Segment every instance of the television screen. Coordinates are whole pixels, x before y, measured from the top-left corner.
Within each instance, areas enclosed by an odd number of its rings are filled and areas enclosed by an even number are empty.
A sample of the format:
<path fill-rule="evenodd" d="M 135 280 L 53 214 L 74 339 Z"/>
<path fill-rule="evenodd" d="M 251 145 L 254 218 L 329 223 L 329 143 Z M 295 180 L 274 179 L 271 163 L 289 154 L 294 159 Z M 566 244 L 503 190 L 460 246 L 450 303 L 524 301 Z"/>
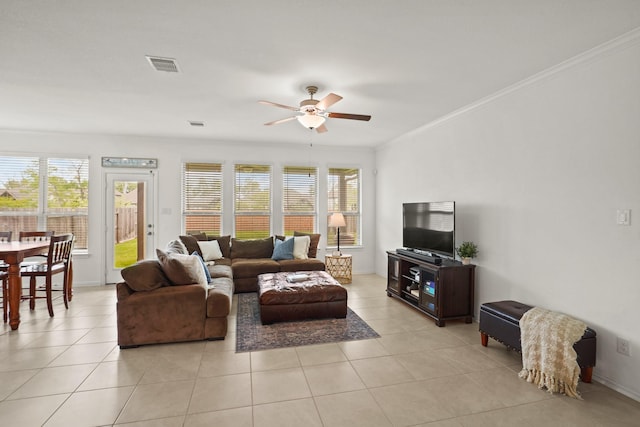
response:
<path fill-rule="evenodd" d="M 450 201 L 446 202 L 403 203 L 403 247 L 420 250 L 448 257 L 455 258 L 455 202 Z"/>

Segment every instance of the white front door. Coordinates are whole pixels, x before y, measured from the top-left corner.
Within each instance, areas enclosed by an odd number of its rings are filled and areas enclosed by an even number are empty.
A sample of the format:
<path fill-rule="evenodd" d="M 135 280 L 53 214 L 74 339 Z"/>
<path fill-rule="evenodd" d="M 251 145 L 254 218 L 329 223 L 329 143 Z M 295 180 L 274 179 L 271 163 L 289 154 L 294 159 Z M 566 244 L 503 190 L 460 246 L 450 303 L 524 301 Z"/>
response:
<path fill-rule="evenodd" d="M 105 250 L 106 260 L 105 279 L 106 283 L 115 283 L 121 281 L 121 270 L 139 260 L 153 258 L 155 245 L 155 219 L 154 189 L 155 173 L 151 172 L 141 173 L 107 173 L 106 178 L 106 246 Z"/>

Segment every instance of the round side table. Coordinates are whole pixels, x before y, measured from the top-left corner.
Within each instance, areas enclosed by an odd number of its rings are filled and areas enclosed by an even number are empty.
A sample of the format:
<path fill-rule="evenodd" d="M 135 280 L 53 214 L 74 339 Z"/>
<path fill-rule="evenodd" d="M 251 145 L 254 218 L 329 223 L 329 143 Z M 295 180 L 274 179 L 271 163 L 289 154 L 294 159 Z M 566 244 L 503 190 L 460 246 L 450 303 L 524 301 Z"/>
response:
<path fill-rule="evenodd" d="M 325 266 L 328 273 L 341 284 L 350 284 L 352 281 L 352 255 L 343 254 L 339 256 L 329 255 L 325 255 Z"/>

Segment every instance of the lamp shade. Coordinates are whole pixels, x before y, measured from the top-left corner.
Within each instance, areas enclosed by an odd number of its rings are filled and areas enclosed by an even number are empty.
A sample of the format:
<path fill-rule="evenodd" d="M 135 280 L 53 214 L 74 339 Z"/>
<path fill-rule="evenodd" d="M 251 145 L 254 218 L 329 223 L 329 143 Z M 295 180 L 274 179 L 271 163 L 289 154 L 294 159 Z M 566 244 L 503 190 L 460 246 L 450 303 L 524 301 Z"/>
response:
<path fill-rule="evenodd" d="M 342 213 L 333 213 L 330 218 L 328 226 L 331 227 L 342 227 L 346 226 L 346 222 L 344 217 Z"/>
<path fill-rule="evenodd" d="M 297 120 L 305 127 L 310 129 L 314 129 L 322 125 L 326 121 L 325 117 L 311 113 L 305 113 L 305 115 L 297 116 Z"/>

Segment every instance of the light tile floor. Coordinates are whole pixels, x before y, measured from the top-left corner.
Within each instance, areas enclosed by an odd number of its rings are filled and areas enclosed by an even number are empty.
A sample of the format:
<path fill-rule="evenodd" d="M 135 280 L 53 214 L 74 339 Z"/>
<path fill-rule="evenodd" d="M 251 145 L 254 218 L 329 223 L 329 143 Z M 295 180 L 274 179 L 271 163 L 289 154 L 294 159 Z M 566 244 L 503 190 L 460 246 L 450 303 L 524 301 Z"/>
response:
<path fill-rule="evenodd" d="M 115 286 L 78 288 L 67 312 L 59 299 L 55 305 L 56 318 L 50 318 L 41 300 L 33 313 L 23 302 L 20 331 L 11 331 L 7 324 L 0 331 L 0 426 L 184 426 L 283 427 L 348 426 L 623 426 L 640 425 L 640 404 L 598 383 L 578 385 L 584 401 L 549 394 L 519 379 L 520 357 L 492 340 L 488 348 L 481 347 L 477 325 L 450 320 L 444 328 L 435 327 L 434 322 L 399 301 L 386 297 L 384 277 L 360 274 L 349 286 L 349 306 L 382 335 L 377 339 L 235 354 L 235 301 L 227 340 L 148 346 L 120 351 L 117 346 Z"/>

